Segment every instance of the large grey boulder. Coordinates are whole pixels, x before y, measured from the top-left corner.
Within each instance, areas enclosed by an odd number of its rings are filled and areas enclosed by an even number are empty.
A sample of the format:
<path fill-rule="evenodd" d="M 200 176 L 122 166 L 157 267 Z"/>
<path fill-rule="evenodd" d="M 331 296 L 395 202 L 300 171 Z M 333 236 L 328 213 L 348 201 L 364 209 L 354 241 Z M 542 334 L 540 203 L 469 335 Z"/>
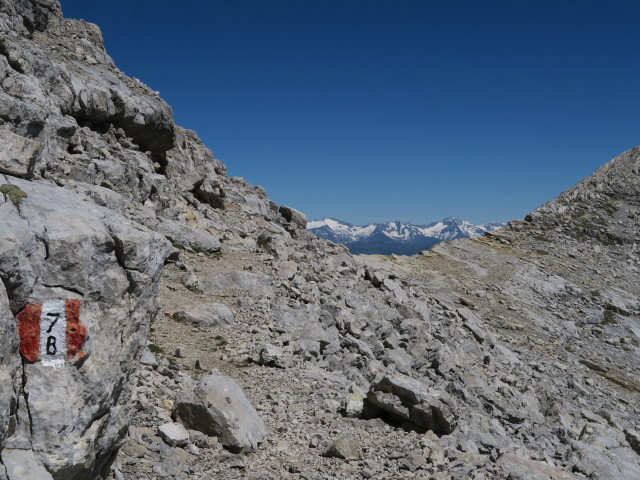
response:
<path fill-rule="evenodd" d="M 215 184 L 208 180 L 204 180 L 194 189 L 197 197 L 204 202 L 217 209 L 222 209 L 224 206 L 225 193 L 219 184 Z"/>
<path fill-rule="evenodd" d="M 199 431 L 208 435 L 218 436 L 221 444 L 233 452 L 245 452 L 256 451 L 259 444 L 266 438 L 266 430 L 263 422 L 238 385 L 231 379 L 223 375 L 218 370 L 214 370 L 202 379 L 192 391 L 184 390 L 177 398 L 173 413 L 175 418 L 183 423 L 186 428 Z"/>
<path fill-rule="evenodd" d="M 70 480 L 92 478 L 98 474 L 121 443 L 131 410 L 129 378 L 136 366 L 154 314 L 159 275 L 170 246 L 163 237 L 96 205 L 69 191 L 46 182 L 31 182 L 0 175 L 0 184 L 12 184 L 26 195 L 18 202 L 0 200 L 0 303 L 2 343 L 0 347 L 0 448 L 8 447 L 2 458 L 32 457 L 56 479 Z M 18 350 L 17 328 L 13 315 L 20 320 L 20 354 Z M 26 478 L 17 476 L 8 468 L 9 479 Z"/>

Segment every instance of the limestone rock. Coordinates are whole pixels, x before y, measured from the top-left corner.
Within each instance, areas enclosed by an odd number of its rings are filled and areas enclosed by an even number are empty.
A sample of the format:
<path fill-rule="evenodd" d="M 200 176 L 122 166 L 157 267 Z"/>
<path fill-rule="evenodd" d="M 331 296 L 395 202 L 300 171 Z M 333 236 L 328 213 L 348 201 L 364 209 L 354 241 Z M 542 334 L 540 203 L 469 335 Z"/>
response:
<path fill-rule="evenodd" d="M 210 326 L 224 324 L 229 324 L 233 323 L 234 315 L 232 311 L 224 304 L 210 303 L 212 304 L 204 304 L 189 310 L 184 310 L 174 313 L 173 317 L 178 320 L 181 320 L 204 326 Z"/>
<path fill-rule="evenodd" d="M 508 478 L 534 480 L 572 480 L 579 478 L 569 473 L 556 468 L 543 462 L 527 459 L 510 453 L 501 456 L 498 460 L 497 464 L 502 470 L 504 475 Z"/>
<path fill-rule="evenodd" d="M 8 174 L 13 176 L 27 178 L 32 176 L 37 156 L 41 151 L 43 147 L 42 143 L 21 136 L 4 129 L 0 129 L 0 173 Z"/>
<path fill-rule="evenodd" d="M 302 230 L 306 229 L 307 223 L 307 219 L 305 215 L 301 212 L 292 208 L 282 205 L 284 206 L 280 206 L 279 211 L 286 220 Z"/>
<path fill-rule="evenodd" d="M 166 423 L 158 427 L 158 433 L 160 436 L 168 445 L 181 447 L 187 445 L 190 437 L 188 431 L 179 423 Z"/>
<path fill-rule="evenodd" d="M 224 207 L 225 193 L 220 184 L 215 184 L 208 180 L 203 180 L 196 188 L 196 194 L 200 199 L 214 208 L 220 209 Z"/>
<path fill-rule="evenodd" d="M 9 434 L 9 426 L 12 415 L 16 413 L 12 411 L 12 405 L 16 400 L 16 394 L 19 390 L 21 382 L 21 364 L 19 356 L 14 353 L 17 352 L 19 344 L 19 338 L 12 314 L 9 308 L 9 299 L 4 284 L 0 281 L 0 336 L 3 340 L 4 348 L 0 349 L 0 445 L 4 444 L 4 441 Z M 0 211 L 5 206 L 0 205 Z"/>
<path fill-rule="evenodd" d="M 213 253 L 220 251 L 220 242 L 212 235 L 202 230 L 180 224 L 171 220 L 165 219 L 158 224 L 156 230 L 168 238 L 176 248 L 180 249 L 189 248 L 196 252 Z"/>
<path fill-rule="evenodd" d="M 640 456 L 640 432 L 631 429 L 627 429 L 624 433 L 627 441 L 633 450 Z"/>
<path fill-rule="evenodd" d="M 284 351 L 280 347 L 270 344 L 265 344 L 262 348 L 259 353 L 259 362 L 261 365 L 281 367 L 284 367 L 283 359 L 284 355 Z"/>
<path fill-rule="evenodd" d="M 75 480 L 89 478 L 235 478 L 242 467 L 250 478 L 291 473 L 308 478 L 397 478 L 422 475 L 437 478 L 639 478 L 637 390 L 639 292 L 637 239 L 639 230 L 640 148 L 628 151 L 532 214 L 482 238 L 441 244 L 417 257 L 351 257 L 345 248 L 308 235 L 304 215 L 270 201 L 263 190 L 237 177 L 227 178 L 225 168 L 192 132 L 174 125 L 170 109 L 152 89 L 118 71 L 105 50 L 98 26 L 62 17 L 56 0 L 0 0 L 0 153 L 0 185 L 15 185 L 14 195 L 0 195 L 0 450 L 0 478 L 24 475 L 13 468 L 28 465 L 30 474 Z M 215 455 L 222 446 L 212 439 L 197 439 L 184 449 L 167 445 L 155 433 L 179 398 L 207 433 L 216 417 L 229 448 L 252 450 L 265 433 L 253 410 L 235 411 L 248 400 L 220 379 L 212 390 L 222 406 L 210 407 L 204 387 L 191 388 L 187 363 L 170 355 L 180 344 L 199 365 L 224 365 L 280 437 L 271 455 Z M 57 358 L 57 369 L 17 354 L 19 340 L 14 318 L 29 303 L 31 315 L 48 300 L 82 300 L 81 323 L 88 335 L 70 335 L 71 355 Z M 189 312 L 204 303 L 221 302 L 232 307 L 234 318 L 218 311 L 216 325 L 185 325 L 163 316 L 155 321 L 152 341 L 161 347 L 154 361 L 144 354 L 145 367 L 132 376 L 156 310 L 153 302 L 167 245 L 163 237 L 175 243 L 172 258 L 190 266 L 181 285 L 172 264 L 160 285 L 162 310 Z M 343 436 L 361 441 L 367 458 L 360 463 L 319 459 L 315 449 L 327 438 Z M 115 457 L 111 472 L 101 471 L 127 433 L 126 445 Z M 369 391 L 362 402 L 338 403 L 352 392 Z M 257 366 L 244 360 L 258 351 Z M 125 428 L 133 414 L 136 427 Z"/>
<path fill-rule="evenodd" d="M 27 479 L 40 480 L 53 480 L 52 476 L 36 459 L 33 450 L 4 449 L 1 454 L 2 462 L 6 471 L 8 480 L 23 480 Z"/>
<path fill-rule="evenodd" d="M 156 358 L 154 354 L 147 348 L 145 348 L 142 353 L 141 357 L 140 358 L 140 363 L 143 365 L 151 367 L 156 368 L 158 367 L 158 363 Z"/>
<path fill-rule="evenodd" d="M 429 389 L 419 381 L 400 374 L 392 376 L 388 375 L 373 385 L 367 397 L 368 401 L 373 405 L 396 417 L 401 420 L 414 424 L 418 427 L 434 431 L 437 435 L 450 434 L 457 427 L 457 416 L 455 412 L 455 405 L 452 398 L 445 392 Z"/>
<path fill-rule="evenodd" d="M 364 406 L 363 399 L 362 395 L 355 393 L 349 393 L 345 398 L 343 402 L 343 406 L 344 414 L 348 417 L 359 417 L 362 413 Z"/>
<path fill-rule="evenodd" d="M 250 295 L 256 297 L 273 295 L 273 288 L 272 290 L 273 279 L 270 275 L 258 274 L 238 270 L 226 272 L 204 280 L 203 287 L 224 291 L 231 290 L 241 290 L 245 291 Z"/>
<path fill-rule="evenodd" d="M 357 441 L 349 436 L 345 435 L 340 437 L 328 447 L 328 448 L 323 454 L 323 456 L 341 458 L 347 460 L 356 460 L 360 458 L 360 447 Z"/>
<path fill-rule="evenodd" d="M 0 293 L 0 307 L 6 313 L 18 314 L 26 304 L 40 305 L 47 301 L 61 299 L 76 299 L 81 307 L 79 318 L 88 335 L 80 347 L 82 358 L 68 350 L 69 357 L 55 357 L 55 369 L 47 365 L 45 355 L 56 354 L 55 341 L 47 340 L 47 347 L 29 346 L 28 337 L 22 337 L 23 371 L 18 377 L 15 366 L 21 359 L 15 347 L 16 326 L 5 322 L 1 324 L 8 342 L 3 342 L 1 375 L 4 379 L 0 393 L 0 408 L 6 409 L 7 396 L 17 405 L 16 390 L 5 388 L 19 380 L 26 393 L 21 402 L 27 402 L 29 415 L 15 418 L 18 423 L 16 435 L 23 430 L 19 422 L 29 421 L 27 430 L 32 451 L 49 472 L 68 479 L 85 478 L 100 469 L 110 453 L 119 447 L 123 428 L 131 411 L 128 401 L 130 394 L 129 378 L 136 365 L 138 353 L 145 344 L 161 268 L 169 247 L 163 238 L 62 188 L 47 183 L 27 181 L 0 176 L 0 183 L 12 183 L 27 194 L 18 207 L 9 202 L 0 204 L 0 278 L 4 286 Z M 26 352 L 30 347 L 34 351 L 31 358 Z M 76 405 L 73 409 L 60 408 L 70 404 Z M 1 433 L 6 436 L 6 422 Z M 64 337 L 57 337 L 59 342 L 65 342 Z"/>
<path fill-rule="evenodd" d="M 187 428 L 200 431 L 205 434 L 218 436 L 220 441 L 225 447 L 234 452 L 244 452 L 255 451 L 259 444 L 266 438 L 266 431 L 262 420 L 247 399 L 240 387 L 231 379 L 214 369 L 210 374 L 202 378 L 193 391 L 183 391 L 177 400 L 174 410 L 174 417 L 183 423 Z"/>

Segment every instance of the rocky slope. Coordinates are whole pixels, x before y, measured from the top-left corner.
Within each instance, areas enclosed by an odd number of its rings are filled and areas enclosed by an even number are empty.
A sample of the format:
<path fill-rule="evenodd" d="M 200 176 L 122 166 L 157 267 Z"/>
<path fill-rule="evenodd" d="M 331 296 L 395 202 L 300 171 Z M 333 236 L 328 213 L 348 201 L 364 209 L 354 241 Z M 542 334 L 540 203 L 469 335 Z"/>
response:
<path fill-rule="evenodd" d="M 308 234 L 303 214 L 269 201 L 262 189 L 225 175 L 225 169 L 192 133 L 174 125 L 170 109 L 151 89 L 119 72 L 104 50 L 97 26 L 63 18 L 55 0 L 0 0 L 0 212 L 4 227 L 0 236 L 0 328 L 6 340 L 0 348 L 0 479 L 161 478 L 541 478 L 639 478 L 640 471 L 637 248 L 639 151 L 630 151 L 532 215 L 490 236 L 442 244 L 419 257 L 353 257 L 343 248 Z M 57 333 L 46 312 L 68 324 L 57 340 L 79 348 L 55 353 L 47 336 Z M 82 309 L 54 312 L 61 299 Z"/>
<path fill-rule="evenodd" d="M 307 230 L 320 237 L 346 246 L 352 254 L 414 255 L 428 249 L 441 242 L 461 238 L 472 238 L 502 228 L 506 224 L 494 222 L 483 225 L 474 225 L 466 221 L 454 218 L 448 218 L 425 225 L 418 225 L 399 221 L 357 226 L 329 218 L 321 220 L 308 222 Z"/>

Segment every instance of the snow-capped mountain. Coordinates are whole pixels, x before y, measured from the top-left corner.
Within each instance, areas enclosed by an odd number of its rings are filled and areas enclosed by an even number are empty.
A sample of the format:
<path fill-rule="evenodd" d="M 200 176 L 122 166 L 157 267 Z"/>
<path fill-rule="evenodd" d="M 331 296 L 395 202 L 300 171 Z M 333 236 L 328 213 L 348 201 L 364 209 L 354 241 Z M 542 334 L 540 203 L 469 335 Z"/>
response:
<path fill-rule="evenodd" d="M 426 225 L 417 225 L 399 221 L 360 226 L 355 225 L 330 218 L 325 218 L 321 220 L 308 222 L 307 229 L 319 237 L 345 245 L 354 254 L 384 254 L 413 255 L 430 248 L 441 241 L 480 236 L 486 232 L 494 231 L 506 224 L 494 222 L 483 225 L 475 225 L 463 220 L 448 218 Z"/>

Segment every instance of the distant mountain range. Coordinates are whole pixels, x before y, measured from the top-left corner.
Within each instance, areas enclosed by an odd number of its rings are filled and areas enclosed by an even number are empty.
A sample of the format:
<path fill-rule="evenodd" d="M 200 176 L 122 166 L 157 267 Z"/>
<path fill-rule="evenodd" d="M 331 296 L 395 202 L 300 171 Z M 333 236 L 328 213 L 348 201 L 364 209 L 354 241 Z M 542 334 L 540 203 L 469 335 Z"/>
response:
<path fill-rule="evenodd" d="M 438 243 L 447 240 L 475 237 L 502 227 L 507 224 L 494 222 L 482 225 L 475 225 L 463 220 L 452 218 L 448 218 L 426 225 L 417 225 L 399 221 L 359 226 L 330 218 L 325 218 L 321 220 L 308 222 L 307 229 L 319 237 L 345 245 L 353 254 L 414 255 L 433 246 Z"/>

